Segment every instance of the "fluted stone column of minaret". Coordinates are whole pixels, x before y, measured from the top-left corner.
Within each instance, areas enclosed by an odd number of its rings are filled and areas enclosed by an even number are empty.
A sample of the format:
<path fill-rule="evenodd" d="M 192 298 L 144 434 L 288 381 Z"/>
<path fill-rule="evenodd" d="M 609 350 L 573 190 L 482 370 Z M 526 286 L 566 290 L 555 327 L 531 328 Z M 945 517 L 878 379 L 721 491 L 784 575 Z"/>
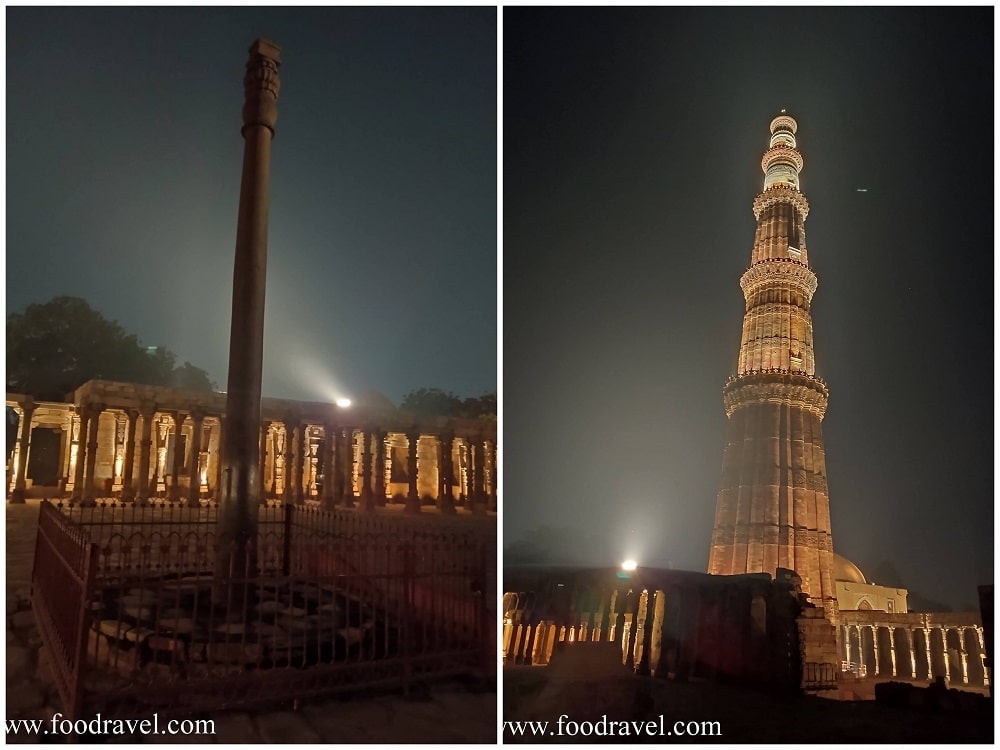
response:
<path fill-rule="evenodd" d="M 762 160 L 765 187 L 752 203 L 757 225 L 750 266 L 741 279 L 746 305 L 737 372 L 724 387 L 724 401 L 729 423 L 708 568 L 709 574 L 774 573 L 778 567 L 795 570 L 802 579 L 804 592 L 836 622 L 836 595 L 832 571 L 833 551 L 824 447 L 821 426 L 828 402 L 828 386 L 816 376 L 810 303 L 818 282 L 809 266 L 804 224 L 810 206 L 799 188 L 799 174 L 804 164 L 796 144 L 797 121 L 783 113 L 772 120 L 770 145 Z"/>

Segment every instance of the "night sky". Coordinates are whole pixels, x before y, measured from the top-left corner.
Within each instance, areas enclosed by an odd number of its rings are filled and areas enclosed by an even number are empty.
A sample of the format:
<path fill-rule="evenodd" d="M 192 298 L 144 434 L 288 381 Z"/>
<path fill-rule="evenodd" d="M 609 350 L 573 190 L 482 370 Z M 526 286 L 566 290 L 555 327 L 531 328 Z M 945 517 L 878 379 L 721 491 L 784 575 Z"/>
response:
<path fill-rule="evenodd" d="M 233 264 L 243 143 L 240 133 L 247 48 L 259 36 L 283 47 L 277 133 L 273 142 L 263 390 L 266 396 L 319 400 L 378 391 L 397 404 L 409 390 L 434 386 L 467 397 L 497 390 L 497 12 L 495 8 L 160 8 L 20 8 L 7 8 L 7 313 L 58 295 L 80 296 L 148 345 L 163 345 L 206 371 L 221 389 L 226 383 Z"/>
<path fill-rule="evenodd" d="M 706 569 L 725 436 L 722 384 L 735 372 L 744 304 L 739 278 L 748 266 L 755 225 L 750 205 L 764 183 L 760 165 L 771 119 L 784 107 L 799 123 L 798 146 L 806 161 L 800 184 L 812 207 L 805 225 L 811 266 L 820 280 L 812 307 L 818 372 L 832 391 L 824 428 L 835 549 L 881 584 L 876 572 L 891 564 L 911 591 L 958 609 L 977 604 L 976 585 L 993 582 L 993 9 L 720 8 L 556 9 L 506 7 L 504 11 L 503 499 L 505 544 L 543 525 L 569 529 L 580 539 L 573 562 L 614 563 L 631 554 L 643 564 Z"/>

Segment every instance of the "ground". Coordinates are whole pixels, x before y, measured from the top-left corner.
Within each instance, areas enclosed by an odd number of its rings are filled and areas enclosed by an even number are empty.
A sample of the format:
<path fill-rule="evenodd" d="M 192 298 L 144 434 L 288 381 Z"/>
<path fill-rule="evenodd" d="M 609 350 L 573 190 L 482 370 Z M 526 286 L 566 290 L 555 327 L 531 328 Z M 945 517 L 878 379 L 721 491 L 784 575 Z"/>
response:
<path fill-rule="evenodd" d="M 82 737 L 86 741 L 100 742 L 297 743 L 401 743 L 424 742 L 496 743 L 497 724 L 495 684 L 464 680 L 419 686 L 406 698 L 399 693 L 376 693 L 289 703 L 264 710 L 216 712 L 193 718 L 212 718 L 216 732 L 209 736 L 156 736 Z M 30 605 L 30 583 L 39 501 L 30 499 L 25 505 L 6 505 L 7 558 L 7 693 L 5 717 L 11 729 L 10 719 L 45 720 L 47 729 L 54 713 L 62 711 Z M 7 733 L 7 742 L 54 741 L 56 737 L 39 735 L 18 724 L 18 731 Z"/>
<path fill-rule="evenodd" d="M 576 736 L 533 735 L 526 729 L 519 737 L 505 724 L 504 742 L 605 742 L 610 741 L 768 743 L 809 742 L 955 742 L 993 742 L 992 704 L 986 714 L 936 712 L 912 708 L 890 708 L 872 701 L 845 701 L 798 695 L 775 695 L 750 689 L 704 682 L 680 682 L 630 676 L 557 684 L 547 673 L 547 668 L 515 667 L 503 670 L 503 721 L 549 721 L 548 731 L 553 731 L 561 714 L 578 723 L 599 721 L 602 715 L 617 721 L 657 721 L 662 713 L 668 732 L 676 721 L 718 722 L 719 731 L 713 736 L 663 738 L 645 735 L 638 740 L 626 737 Z"/>

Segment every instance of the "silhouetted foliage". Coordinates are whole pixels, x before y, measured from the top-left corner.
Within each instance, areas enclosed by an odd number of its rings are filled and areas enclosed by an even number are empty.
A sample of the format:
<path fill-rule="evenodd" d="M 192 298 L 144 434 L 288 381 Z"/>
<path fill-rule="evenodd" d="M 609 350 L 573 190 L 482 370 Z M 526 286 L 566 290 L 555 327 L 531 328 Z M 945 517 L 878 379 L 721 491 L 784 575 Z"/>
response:
<path fill-rule="evenodd" d="M 186 362 L 180 367 L 175 367 L 176 356 L 163 346 L 150 351 L 141 346 L 136 335 L 127 333 L 116 321 L 109 321 L 80 298 L 62 295 L 42 304 L 31 304 L 21 313 L 10 313 L 7 318 L 7 357 L 6 386 L 8 391 L 28 394 L 40 401 L 59 401 L 88 380 L 98 379 L 205 390 L 212 390 L 214 386 L 204 371 Z"/>
<path fill-rule="evenodd" d="M 422 388 L 410 392 L 404 397 L 401 408 L 418 414 L 448 416 L 471 419 L 484 419 L 496 421 L 497 416 L 497 394 L 486 394 L 477 398 L 461 399 L 452 392 L 445 392 L 436 388 Z"/>
<path fill-rule="evenodd" d="M 171 380 L 171 385 L 176 388 L 204 391 L 214 391 L 215 385 L 209 378 L 206 371 L 193 365 L 189 362 L 185 361 L 183 365 L 178 366 L 173 369 Z"/>

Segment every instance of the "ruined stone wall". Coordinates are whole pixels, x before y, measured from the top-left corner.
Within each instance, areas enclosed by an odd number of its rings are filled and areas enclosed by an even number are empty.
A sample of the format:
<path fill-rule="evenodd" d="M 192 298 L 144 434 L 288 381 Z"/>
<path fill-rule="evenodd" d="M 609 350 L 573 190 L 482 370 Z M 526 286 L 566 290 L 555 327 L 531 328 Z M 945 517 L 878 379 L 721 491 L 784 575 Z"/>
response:
<path fill-rule="evenodd" d="M 837 673 L 841 670 L 838 649 L 837 628 L 825 616 L 824 609 L 806 606 L 796 621 L 799 637 L 799 651 L 802 668 L 802 688 L 808 690 L 833 689 L 836 685 Z"/>
<path fill-rule="evenodd" d="M 615 569 L 586 570 L 563 568 L 504 568 L 503 663 L 546 665 L 557 644 L 601 642 L 617 644 L 623 664 L 638 673 L 679 680 L 697 678 L 755 685 L 778 690 L 798 690 L 802 681 L 800 634 L 797 619 L 802 608 L 793 588 L 766 575 L 715 576 L 685 571 L 641 569 L 628 576 Z M 836 657 L 836 636 L 832 626 L 827 624 L 835 639 L 832 654 Z"/>

